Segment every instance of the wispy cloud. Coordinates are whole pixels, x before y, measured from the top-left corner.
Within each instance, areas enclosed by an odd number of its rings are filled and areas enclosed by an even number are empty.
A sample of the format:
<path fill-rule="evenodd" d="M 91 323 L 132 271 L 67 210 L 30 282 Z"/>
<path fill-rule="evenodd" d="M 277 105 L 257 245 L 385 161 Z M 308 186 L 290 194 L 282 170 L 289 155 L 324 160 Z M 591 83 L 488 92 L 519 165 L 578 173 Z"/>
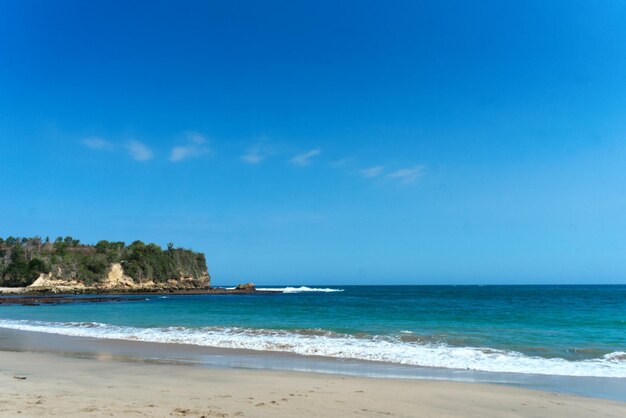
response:
<path fill-rule="evenodd" d="M 346 158 L 341 158 L 330 162 L 330 166 L 333 168 L 340 168 L 350 164 L 354 159 L 355 158 L 349 157 L 344 157 Z"/>
<path fill-rule="evenodd" d="M 196 157 L 202 154 L 199 151 L 196 147 L 191 145 L 192 146 L 177 146 L 172 148 L 170 155 L 170 161 L 175 162 L 179 162 L 189 158 Z M 202 152 L 205 153 L 207 152 Z"/>
<path fill-rule="evenodd" d="M 321 154 L 321 150 L 318 148 L 316 148 L 301 154 L 297 155 L 290 160 L 290 164 L 291 163 L 298 166 L 306 166 L 310 165 L 311 161 L 310 160 L 315 157 Z"/>
<path fill-rule="evenodd" d="M 206 138 L 201 134 L 197 132 L 188 132 L 186 136 L 188 143 L 183 146 L 176 146 L 172 148 L 170 155 L 170 161 L 175 162 L 179 162 L 187 159 L 209 154 L 211 150 L 206 144 Z"/>
<path fill-rule="evenodd" d="M 384 166 L 380 165 L 379 166 L 375 166 L 364 169 L 360 171 L 360 173 L 363 177 L 367 178 L 371 178 L 376 177 L 382 174 L 384 170 Z"/>
<path fill-rule="evenodd" d="M 125 147 L 128 152 L 133 159 L 140 162 L 145 161 L 152 159 L 154 155 L 151 149 L 145 144 L 139 141 L 135 140 L 131 140 L 126 143 Z"/>
<path fill-rule="evenodd" d="M 387 175 L 386 177 L 391 178 L 399 179 L 403 183 L 405 184 L 414 182 L 420 178 L 423 174 L 425 167 L 426 166 L 420 165 L 412 167 L 400 169 Z"/>
<path fill-rule="evenodd" d="M 241 160 L 247 163 L 252 164 L 257 164 L 264 160 L 266 157 L 255 150 L 249 150 L 247 153 L 241 156 Z"/>
<path fill-rule="evenodd" d="M 270 145 L 265 142 L 259 142 L 246 150 L 246 153 L 239 158 L 244 162 L 250 164 L 258 164 L 267 158 L 274 154 L 274 150 Z"/>
<path fill-rule="evenodd" d="M 97 137 L 89 137 L 82 140 L 81 143 L 85 146 L 91 149 L 96 150 L 109 150 L 113 148 L 113 144 L 108 141 Z"/>
<path fill-rule="evenodd" d="M 205 143 L 207 138 L 203 135 L 199 133 L 194 131 L 186 132 L 186 136 L 188 140 L 196 144 L 200 145 Z"/>

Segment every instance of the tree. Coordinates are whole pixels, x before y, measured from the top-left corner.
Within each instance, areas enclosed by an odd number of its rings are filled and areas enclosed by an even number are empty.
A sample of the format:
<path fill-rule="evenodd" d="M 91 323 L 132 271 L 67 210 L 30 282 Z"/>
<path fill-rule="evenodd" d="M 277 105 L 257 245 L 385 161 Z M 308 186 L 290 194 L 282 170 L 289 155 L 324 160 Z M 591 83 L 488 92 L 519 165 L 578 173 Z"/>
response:
<path fill-rule="evenodd" d="M 38 258 L 32 258 L 28 263 L 27 270 L 28 268 L 28 278 L 34 281 L 38 278 L 40 274 L 44 273 L 48 273 L 48 269 L 46 263 L 42 260 Z"/>
<path fill-rule="evenodd" d="M 100 240 L 95 246 L 97 251 L 100 252 L 104 253 L 108 250 L 110 246 L 109 242 L 105 240 Z"/>

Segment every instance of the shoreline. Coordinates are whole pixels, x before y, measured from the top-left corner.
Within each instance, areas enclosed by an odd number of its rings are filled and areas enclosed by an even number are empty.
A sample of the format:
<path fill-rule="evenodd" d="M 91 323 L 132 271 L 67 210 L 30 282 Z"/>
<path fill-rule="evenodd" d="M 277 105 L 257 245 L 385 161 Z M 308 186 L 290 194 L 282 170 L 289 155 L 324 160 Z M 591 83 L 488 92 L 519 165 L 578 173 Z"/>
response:
<path fill-rule="evenodd" d="M 68 299 L 83 295 L 86 300 L 91 297 L 96 298 L 104 296 L 128 296 L 157 295 L 255 295 L 281 294 L 280 292 L 254 289 L 234 289 L 217 287 L 205 289 L 160 289 L 152 290 L 144 288 L 134 289 L 115 289 L 117 290 L 105 289 L 99 290 L 90 288 L 86 289 L 77 288 L 75 289 L 65 289 L 62 291 L 56 291 L 53 289 L 32 289 L 27 287 L 19 288 L 12 288 L 0 287 L 0 304 L 9 303 L 20 303 L 14 301 L 24 298 L 30 300 L 35 298 L 46 299 L 60 299 L 67 298 L 68 302 L 80 302 L 80 299 Z"/>
<path fill-rule="evenodd" d="M 518 417 L 523 416 L 567 418 L 594 416 L 603 417 L 619 417 L 626 415 L 626 403 L 495 385 L 422 380 L 378 379 L 286 371 L 203 368 L 190 365 L 178 365 L 118 360 L 104 354 L 96 358 L 65 357 L 58 353 L 18 352 L 0 351 L 0 414 L 9 416 L 76 415 L 231 417 L 235 416 L 276 417 L 378 416 L 401 417 Z"/>
<path fill-rule="evenodd" d="M 618 378 L 579 377 L 514 373 L 487 372 L 467 370 L 410 366 L 381 362 L 314 356 L 306 356 L 290 353 L 214 347 L 177 343 L 153 342 L 65 335 L 52 333 L 0 328 L 0 352 L 28 352 L 60 355 L 67 358 L 88 359 L 106 358 L 139 363 L 192 365 L 197 368 L 227 370 L 239 369 L 284 372 L 304 372 L 317 375 L 342 377 L 369 378 L 380 380 L 427 381 L 442 381 L 473 384 L 484 384 L 580 396 L 626 402 L 626 379 Z"/>

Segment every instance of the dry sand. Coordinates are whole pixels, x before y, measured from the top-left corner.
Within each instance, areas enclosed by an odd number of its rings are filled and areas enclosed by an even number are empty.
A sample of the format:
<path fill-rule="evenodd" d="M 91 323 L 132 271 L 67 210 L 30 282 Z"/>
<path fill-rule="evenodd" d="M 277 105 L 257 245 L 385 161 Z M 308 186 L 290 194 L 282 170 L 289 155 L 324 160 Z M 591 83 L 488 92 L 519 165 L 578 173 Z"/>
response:
<path fill-rule="evenodd" d="M 51 354 L 0 351 L 0 416 L 109 416 L 280 417 L 347 417 L 351 416 L 434 417 L 626 417 L 626 403 L 491 385 L 434 381 L 359 378 L 307 373 L 233 369 L 214 369 L 195 366 L 152 364 L 146 362 L 74 358 Z"/>

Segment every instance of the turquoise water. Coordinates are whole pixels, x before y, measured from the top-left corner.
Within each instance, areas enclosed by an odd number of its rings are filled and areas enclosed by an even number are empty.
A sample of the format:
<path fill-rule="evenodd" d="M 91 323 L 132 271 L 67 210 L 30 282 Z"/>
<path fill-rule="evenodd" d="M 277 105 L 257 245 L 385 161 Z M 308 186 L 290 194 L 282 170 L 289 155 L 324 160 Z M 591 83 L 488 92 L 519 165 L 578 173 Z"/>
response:
<path fill-rule="evenodd" d="M 192 344 L 218 347 L 278 351 L 307 355 L 382 361 L 396 364 L 503 372 L 626 378 L 626 286 L 339 286 L 314 291 L 249 295 L 197 296 L 129 296 L 122 302 L 29 306 L 0 306 L 0 327 L 40 331 L 71 335 Z"/>

